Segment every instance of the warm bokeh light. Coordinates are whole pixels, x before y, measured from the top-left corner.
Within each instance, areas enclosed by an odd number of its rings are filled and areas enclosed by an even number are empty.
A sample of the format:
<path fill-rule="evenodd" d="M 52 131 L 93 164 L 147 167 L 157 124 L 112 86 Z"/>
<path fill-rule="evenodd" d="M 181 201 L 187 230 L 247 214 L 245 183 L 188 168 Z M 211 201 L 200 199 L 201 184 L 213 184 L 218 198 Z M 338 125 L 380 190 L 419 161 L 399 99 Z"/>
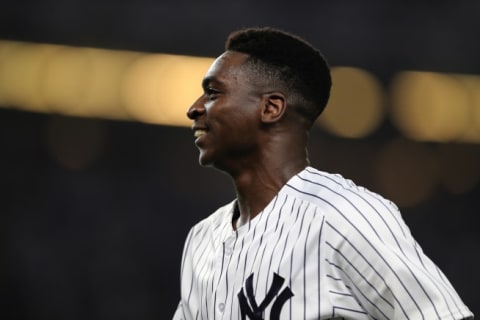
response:
<path fill-rule="evenodd" d="M 332 69 L 332 84 L 331 97 L 326 109 L 319 119 L 319 124 L 329 132 L 341 137 L 352 138 L 362 138 L 367 136 L 379 127 L 384 118 L 384 94 L 382 86 L 375 76 L 364 70 L 350 67 L 336 67 Z"/>
<path fill-rule="evenodd" d="M 183 126 L 191 126 L 191 121 L 186 116 L 187 109 L 201 93 L 201 81 L 214 59 L 156 54 L 144 56 L 135 61 L 125 73 L 122 91 L 122 96 L 127 112 L 134 118 L 144 122 Z"/>
<path fill-rule="evenodd" d="M 197 57 L 90 48 L 0 40 L 0 106 L 38 112 L 48 112 L 72 116 L 139 121 L 155 124 L 177 126 L 188 126 L 192 125 L 184 113 L 201 92 L 200 82 L 214 58 Z M 399 73 L 393 80 L 389 91 L 390 95 L 389 105 L 393 124 L 408 138 L 419 141 L 480 143 L 480 76 L 407 71 Z M 380 82 L 374 75 L 363 69 L 337 66 L 332 68 L 333 85 L 329 105 L 316 123 L 333 135 L 345 138 L 364 138 L 378 129 L 385 117 L 385 91 Z"/>
<path fill-rule="evenodd" d="M 49 58 L 59 47 L 44 45 L 35 45 L 19 42 L 0 41 L 0 105 L 8 106 L 11 105 L 21 107 L 22 109 L 34 111 L 47 112 L 48 108 L 40 92 L 43 77 L 46 71 L 46 63 Z"/>
<path fill-rule="evenodd" d="M 394 78 L 391 88 L 391 113 L 393 122 L 406 136 L 415 140 L 445 142 L 458 139 L 464 135 L 469 126 L 471 106 L 467 89 L 458 79 L 449 75 L 426 72 L 402 72 Z"/>
<path fill-rule="evenodd" d="M 49 109 L 53 112 L 61 112 L 67 107 L 70 115 L 85 115 L 85 110 L 82 101 L 90 84 L 90 70 L 89 57 L 86 53 L 85 49 L 62 47 L 55 51 L 45 63 L 44 70 L 40 82 L 41 89 L 40 93 Z"/>
<path fill-rule="evenodd" d="M 454 75 L 465 87 L 468 93 L 469 99 L 470 108 L 469 117 L 469 124 L 464 134 L 457 140 L 464 142 L 476 143 L 480 143 L 480 76 L 464 75 Z"/>
<path fill-rule="evenodd" d="M 0 106 L 13 107 L 29 111 L 58 113 L 63 115 L 99 118 L 132 120 L 164 125 L 173 125 L 190 126 L 191 122 L 186 118 L 186 110 L 201 92 L 201 81 L 213 59 L 207 58 L 97 49 L 10 41 L 0 41 Z"/>
<path fill-rule="evenodd" d="M 124 74 L 127 69 L 135 60 L 143 55 L 137 52 L 119 51 L 104 50 L 87 48 L 84 53 L 88 56 L 89 78 L 87 86 L 82 97 L 82 108 L 85 114 L 91 117 L 95 117 L 115 119 L 127 119 L 131 117 L 122 106 L 121 93 L 121 85 Z"/>

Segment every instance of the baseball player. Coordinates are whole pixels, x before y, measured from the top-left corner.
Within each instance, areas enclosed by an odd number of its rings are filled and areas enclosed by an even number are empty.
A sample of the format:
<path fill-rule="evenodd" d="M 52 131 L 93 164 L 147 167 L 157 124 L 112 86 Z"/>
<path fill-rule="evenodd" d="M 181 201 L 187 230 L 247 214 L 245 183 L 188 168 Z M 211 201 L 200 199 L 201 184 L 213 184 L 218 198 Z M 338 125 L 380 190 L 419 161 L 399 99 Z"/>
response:
<path fill-rule="evenodd" d="M 324 58 L 315 48 L 297 36 L 271 28 L 249 28 L 232 33 L 227 40 L 225 52 L 214 61 L 203 80 L 203 93 L 188 110 L 187 115 L 192 120 L 196 146 L 200 150 L 199 161 L 201 165 L 212 166 L 231 175 L 237 195 L 236 199 L 222 207 L 192 228 L 186 240 L 181 267 L 181 299 L 173 319 L 271 319 L 469 319 L 473 317 L 445 276 L 425 254 L 410 233 L 395 204 L 341 176 L 317 170 L 310 166 L 306 147 L 310 128 L 327 103 L 331 84 L 329 68 Z"/>

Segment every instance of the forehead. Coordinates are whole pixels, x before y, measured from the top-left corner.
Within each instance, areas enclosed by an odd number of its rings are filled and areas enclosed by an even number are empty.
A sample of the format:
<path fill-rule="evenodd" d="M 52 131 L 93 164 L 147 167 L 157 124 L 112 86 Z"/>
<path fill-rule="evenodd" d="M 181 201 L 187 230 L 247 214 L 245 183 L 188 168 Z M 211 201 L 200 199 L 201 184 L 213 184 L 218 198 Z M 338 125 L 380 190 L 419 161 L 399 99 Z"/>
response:
<path fill-rule="evenodd" d="M 245 73 L 246 69 L 241 67 L 249 56 L 243 53 L 231 51 L 226 51 L 215 60 L 210 67 L 207 72 L 205 76 L 204 80 L 210 81 L 214 80 L 222 82 L 235 80 L 238 81 L 245 77 Z"/>

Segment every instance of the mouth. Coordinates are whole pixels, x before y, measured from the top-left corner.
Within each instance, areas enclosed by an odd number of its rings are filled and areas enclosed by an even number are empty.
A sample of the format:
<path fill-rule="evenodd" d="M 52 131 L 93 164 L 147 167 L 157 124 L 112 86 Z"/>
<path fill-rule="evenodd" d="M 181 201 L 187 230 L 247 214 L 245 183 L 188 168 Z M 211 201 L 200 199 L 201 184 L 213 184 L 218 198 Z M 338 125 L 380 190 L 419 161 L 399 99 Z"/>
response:
<path fill-rule="evenodd" d="M 194 137 L 197 138 L 198 138 L 206 134 L 207 132 L 206 130 L 202 129 L 195 129 L 194 132 Z"/>

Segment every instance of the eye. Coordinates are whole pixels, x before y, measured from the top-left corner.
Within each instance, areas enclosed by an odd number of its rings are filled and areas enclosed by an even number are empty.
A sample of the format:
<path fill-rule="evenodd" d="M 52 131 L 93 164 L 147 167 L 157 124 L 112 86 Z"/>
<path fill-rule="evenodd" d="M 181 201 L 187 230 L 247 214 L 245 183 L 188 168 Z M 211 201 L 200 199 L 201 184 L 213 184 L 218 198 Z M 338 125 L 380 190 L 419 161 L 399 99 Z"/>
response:
<path fill-rule="evenodd" d="M 204 89 L 204 93 L 210 100 L 214 100 L 220 92 L 217 90 L 210 87 L 208 87 Z"/>

